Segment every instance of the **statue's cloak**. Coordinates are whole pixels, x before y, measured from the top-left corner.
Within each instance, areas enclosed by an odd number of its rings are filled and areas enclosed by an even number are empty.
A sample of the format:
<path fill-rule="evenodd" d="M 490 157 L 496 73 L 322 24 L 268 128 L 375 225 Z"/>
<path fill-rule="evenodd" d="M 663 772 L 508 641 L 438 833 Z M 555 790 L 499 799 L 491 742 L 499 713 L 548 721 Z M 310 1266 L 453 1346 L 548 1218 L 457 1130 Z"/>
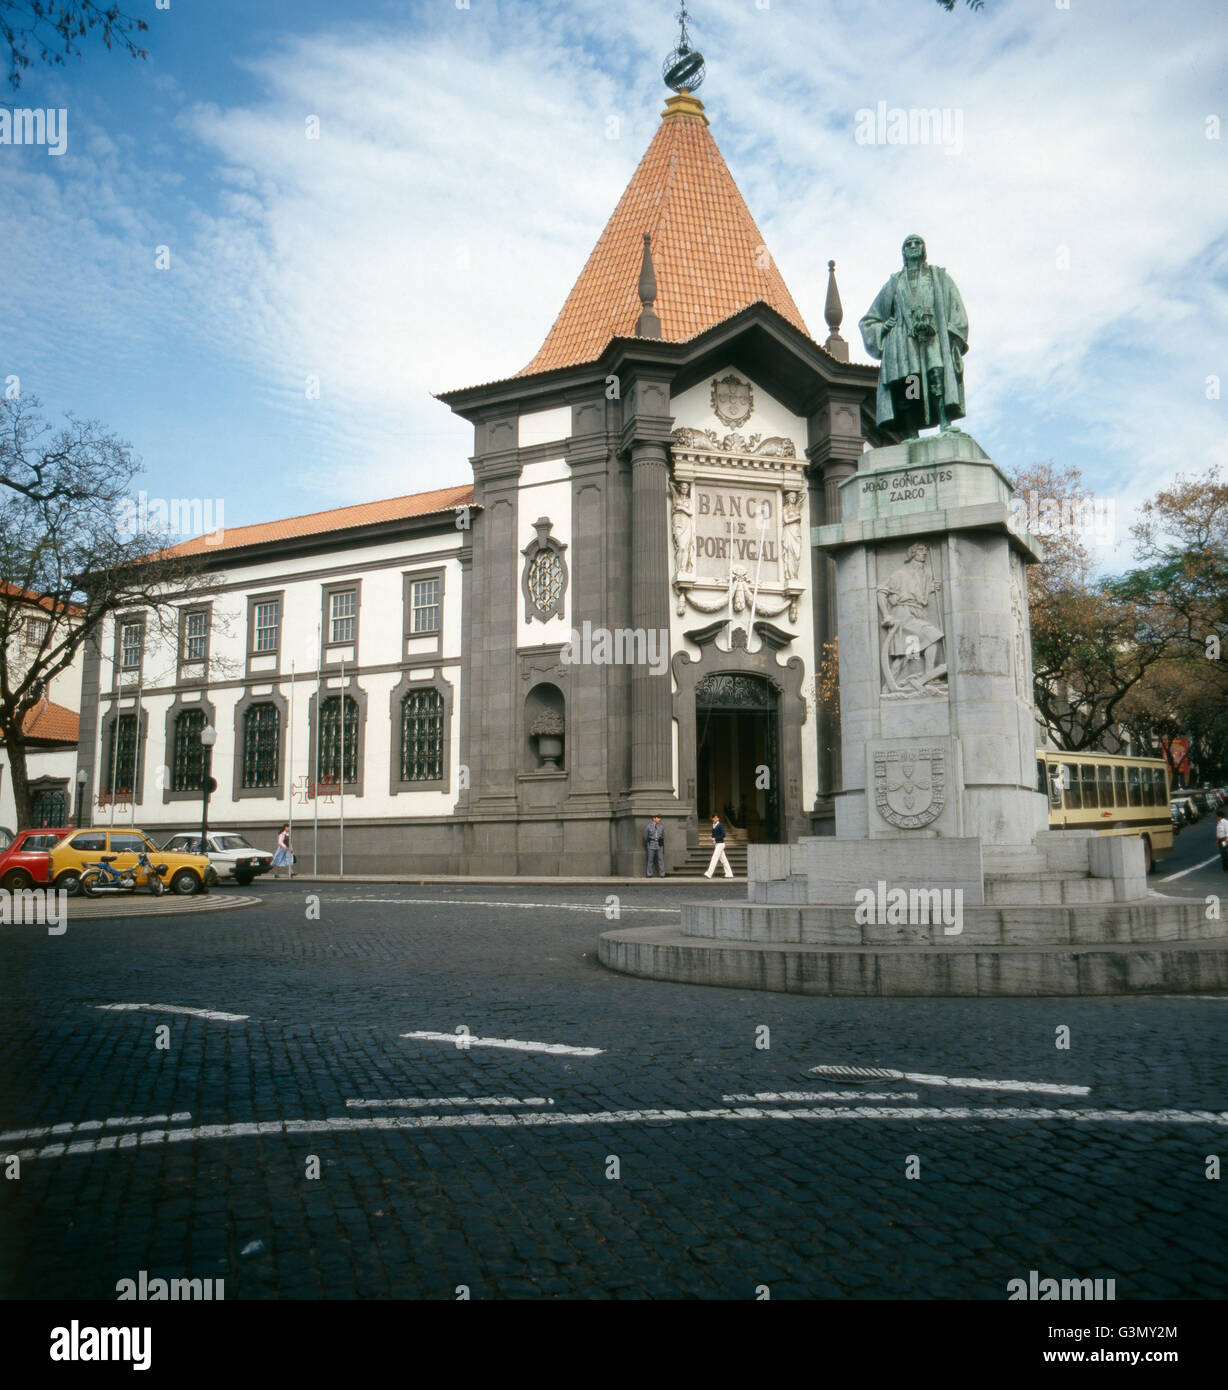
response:
<path fill-rule="evenodd" d="M 926 380 L 917 343 L 905 327 L 907 305 L 901 303 L 900 283 L 908 273 L 902 269 L 887 280 L 859 325 L 867 353 L 881 360 L 877 391 L 877 423 L 888 426 L 896 422 L 897 398 L 909 376 Z M 949 421 L 965 416 L 962 356 L 967 350 L 968 320 L 962 299 L 950 275 L 941 266 L 927 266 L 933 277 L 937 340 L 942 355 L 944 400 Z M 886 331 L 884 326 L 889 317 L 897 320 L 894 328 Z M 919 399 L 914 403 L 918 411 L 925 410 Z"/>

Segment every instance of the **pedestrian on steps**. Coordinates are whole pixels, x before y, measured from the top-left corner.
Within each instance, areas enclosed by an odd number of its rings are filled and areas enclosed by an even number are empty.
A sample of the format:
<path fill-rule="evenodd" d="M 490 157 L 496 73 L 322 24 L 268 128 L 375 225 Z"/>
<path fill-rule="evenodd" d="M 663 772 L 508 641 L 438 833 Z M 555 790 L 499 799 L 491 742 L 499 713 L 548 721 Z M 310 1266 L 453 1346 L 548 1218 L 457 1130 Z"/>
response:
<path fill-rule="evenodd" d="M 710 879 L 714 876 L 718 863 L 723 866 L 726 879 L 734 876 L 725 851 L 725 830 L 718 814 L 712 816 L 711 838 L 714 845 L 714 850 L 709 867 L 704 876 Z"/>

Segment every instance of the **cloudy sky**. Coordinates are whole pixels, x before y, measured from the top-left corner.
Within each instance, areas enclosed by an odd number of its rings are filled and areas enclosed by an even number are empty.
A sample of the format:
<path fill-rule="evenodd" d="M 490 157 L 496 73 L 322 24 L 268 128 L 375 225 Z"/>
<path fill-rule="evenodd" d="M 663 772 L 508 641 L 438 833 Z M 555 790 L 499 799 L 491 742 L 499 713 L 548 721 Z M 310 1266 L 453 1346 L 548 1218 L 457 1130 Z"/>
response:
<path fill-rule="evenodd" d="M 430 393 L 511 375 L 534 355 L 659 122 L 662 59 L 675 40 L 674 0 L 421 0 L 215 0 L 129 3 L 150 25 L 144 63 L 90 44 L 63 69 L 34 68 L 6 105 L 68 110 L 68 151 L 0 145 L 0 373 L 51 410 L 98 418 L 134 443 L 150 496 L 223 498 L 228 526 L 468 480 L 471 432 Z M 702 95 L 714 135 L 815 337 L 822 338 L 827 259 L 835 258 L 853 356 L 866 361 L 855 323 L 898 258 L 905 232 L 923 233 L 932 259 L 952 271 L 970 312 L 967 427 L 1008 472 L 1041 460 L 1075 464 L 1116 510 L 1118 541 L 1102 562 L 1126 563 L 1131 511 L 1171 476 L 1228 462 L 1228 128 L 1228 29 L 1221 0 L 987 0 L 983 11 L 946 14 L 931 0 L 693 0 L 691 36 L 708 61 Z M 859 111 L 945 108 L 949 147 L 859 141 Z"/>

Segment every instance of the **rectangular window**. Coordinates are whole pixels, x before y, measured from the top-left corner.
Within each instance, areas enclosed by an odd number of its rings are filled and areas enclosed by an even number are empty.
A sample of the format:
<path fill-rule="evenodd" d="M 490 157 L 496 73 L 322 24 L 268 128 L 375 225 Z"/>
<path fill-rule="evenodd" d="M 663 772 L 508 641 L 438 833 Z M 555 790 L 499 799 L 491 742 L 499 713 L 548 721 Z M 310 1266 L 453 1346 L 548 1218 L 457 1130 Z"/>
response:
<path fill-rule="evenodd" d="M 124 670 L 139 669 L 141 662 L 143 639 L 143 624 L 130 622 L 121 626 L 121 665 Z"/>
<path fill-rule="evenodd" d="M 184 628 L 184 663 L 204 663 L 207 653 L 208 627 L 208 614 L 202 610 L 186 614 Z"/>
<path fill-rule="evenodd" d="M 1097 805 L 1096 769 L 1093 764 L 1083 764 L 1079 766 L 1082 785 L 1083 809 L 1095 809 Z"/>
<path fill-rule="evenodd" d="M 1142 806 L 1142 790 L 1141 786 L 1142 776 L 1142 770 L 1137 766 L 1127 767 L 1127 776 L 1129 795 L 1129 803 L 1131 807 Z"/>
<path fill-rule="evenodd" d="M 1114 766 L 1115 805 L 1124 808 L 1127 804 L 1127 798 L 1124 767 Z"/>
<path fill-rule="evenodd" d="M 31 617 L 26 620 L 26 641 L 29 645 L 37 647 L 41 645 L 49 630 L 49 620 Z"/>
<path fill-rule="evenodd" d="M 1113 785 L 1113 770 L 1111 765 L 1103 764 L 1097 768 L 1097 777 L 1099 793 L 1099 803 L 1101 808 L 1112 808 L 1114 804 Z"/>
<path fill-rule="evenodd" d="M 356 590 L 336 591 L 330 595 L 330 642 L 334 644 L 353 643 L 356 638 L 356 621 L 357 603 Z"/>
<path fill-rule="evenodd" d="M 439 632 L 441 620 L 440 579 L 435 578 L 412 582 L 412 621 L 411 630 L 414 634 Z"/>
<path fill-rule="evenodd" d="M 107 760 L 102 770 L 103 794 L 119 797 L 132 795 L 136 777 L 138 725 L 136 714 L 124 714 L 111 721 L 107 752 Z"/>
<path fill-rule="evenodd" d="M 1061 767 L 1061 784 L 1063 788 L 1066 809 L 1082 809 L 1082 803 L 1078 773 L 1078 765 L 1063 763 Z"/>
<path fill-rule="evenodd" d="M 255 653 L 272 653 L 279 649 L 280 600 L 269 600 L 255 604 L 253 615 L 254 636 L 253 649 Z"/>

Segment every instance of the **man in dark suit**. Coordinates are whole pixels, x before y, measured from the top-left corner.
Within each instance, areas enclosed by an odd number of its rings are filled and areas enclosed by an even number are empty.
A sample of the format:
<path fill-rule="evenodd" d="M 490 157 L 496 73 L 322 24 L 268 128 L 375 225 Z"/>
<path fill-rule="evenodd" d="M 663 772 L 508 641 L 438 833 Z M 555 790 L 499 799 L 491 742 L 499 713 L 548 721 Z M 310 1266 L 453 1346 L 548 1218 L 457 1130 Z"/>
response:
<path fill-rule="evenodd" d="M 654 861 L 658 866 L 660 877 L 665 878 L 664 856 L 663 851 L 665 831 L 660 815 L 654 815 L 645 829 L 644 842 L 647 852 L 647 877 L 652 878 Z"/>

